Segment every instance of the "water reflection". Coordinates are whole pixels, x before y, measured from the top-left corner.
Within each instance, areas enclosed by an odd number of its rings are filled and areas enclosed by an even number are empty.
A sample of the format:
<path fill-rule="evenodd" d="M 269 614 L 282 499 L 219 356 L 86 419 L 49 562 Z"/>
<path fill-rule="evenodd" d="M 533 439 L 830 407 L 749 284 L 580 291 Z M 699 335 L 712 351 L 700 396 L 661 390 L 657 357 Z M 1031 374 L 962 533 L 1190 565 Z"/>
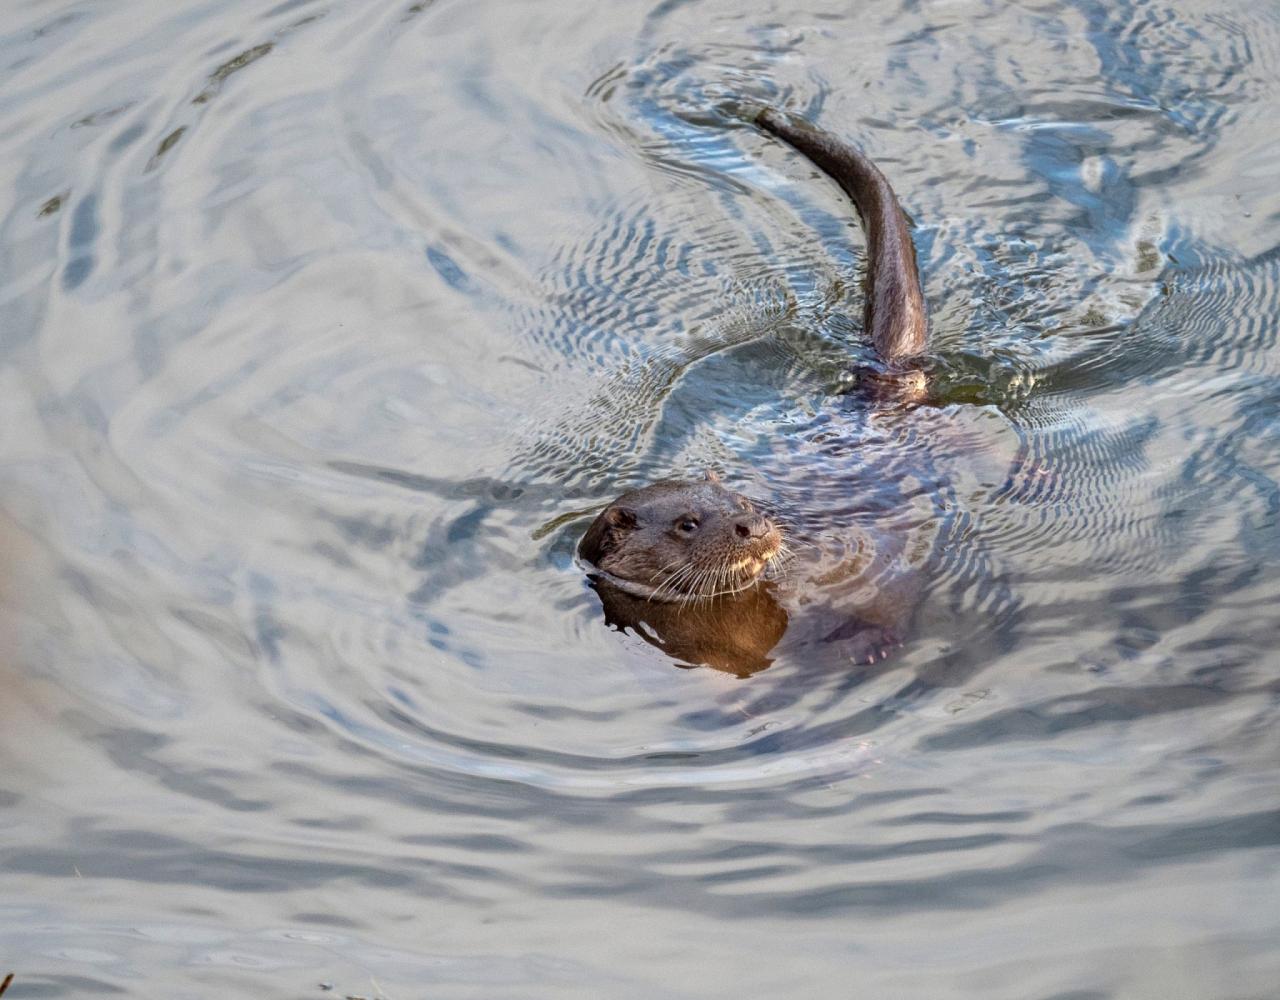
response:
<path fill-rule="evenodd" d="M 693 667 L 705 665 L 741 678 L 750 676 L 774 663 L 769 656 L 786 631 L 789 616 L 774 596 L 774 588 L 766 582 L 740 593 L 692 603 L 653 601 L 627 593 L 603 578 L 592 579 L 592 587 L 600 598 L 606 622 L 615 629 L 632 631 L 681 665 Z"/>

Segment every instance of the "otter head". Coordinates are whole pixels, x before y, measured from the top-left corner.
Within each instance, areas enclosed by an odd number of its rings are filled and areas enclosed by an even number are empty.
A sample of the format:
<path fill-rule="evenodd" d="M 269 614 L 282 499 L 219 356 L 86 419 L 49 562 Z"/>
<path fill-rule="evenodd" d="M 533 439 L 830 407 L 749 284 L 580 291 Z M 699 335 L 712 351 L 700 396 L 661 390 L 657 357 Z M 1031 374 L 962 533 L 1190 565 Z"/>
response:
<path fill-rule="evenodd" d="M 666 480 L 620 496 L 594 520 L 578 546 L 579 556 L 628 592 L 654 600 L 689 601 L 740 591 L 751 585 L 782 549 L 782 535 L 771 519 L 755 510 L 750 500 L 725 488 L 713 474 L 704 481 Z"/>

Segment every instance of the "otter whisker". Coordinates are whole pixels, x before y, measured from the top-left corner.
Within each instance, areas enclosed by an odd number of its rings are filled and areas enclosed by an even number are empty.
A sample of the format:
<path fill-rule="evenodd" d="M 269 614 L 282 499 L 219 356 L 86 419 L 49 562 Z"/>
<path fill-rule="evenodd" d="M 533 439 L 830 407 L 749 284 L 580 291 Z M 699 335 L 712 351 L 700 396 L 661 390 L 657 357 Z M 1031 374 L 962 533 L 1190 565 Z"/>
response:
<path fill-rule="evenodd" d="M 682 586 L 687 585 L 690 580 L 697 575 L 698 568 L 695 563 L 686 563 L 669 578 L 669 582 L 679 582 Z"/>
<path fill-rule="evenodd" d="M 673 596 L 679 592 L 677 584 L 681 582 L 681 577 L 688 574 L 684 573 L 685 567 L 682 568 L 674 573 L 653 590 L 648 599 L 652 601 L 656 599 L 661 600 L 668 600 L 668 593 Z"/>
<path fill-rule="evenodd" d="M 788 574 L 791 565 L 794 559 L 794 553 L 784 547 L 780 547 L 778 551 L 766 561 L 764 572 L 778 579 L 785 579 Z"/>
<path fill-rule="evenodd" d="M 781 543 L 772 555 L 766 561 L 766 565 L 774 565 L 786 563 L 793 561 L 796 557 L 796 552 L 791 546 L 785 543 Z"/>
<path fill-rule="evenodd" d="M 655 570 L 649 579 L 652 584 L 657 582 L 656 590 L 660 591 L 672 583 L 672 581 L 678 578 L 681 572 L 685 567 L 681 566 L 673 573 L 669 572 L 683 560 L 679 556 Z M 664 574 L 668 574 L 662 582 L 657 583 L 658 580 Z"/>
<path fill-rule="evenodd" d="M 700 599 L 710 599 L 723 594 L 722 585 L 726 571 L 724 566 L 720 565 L 706 572 L 699 588 Z"/>
<path fill-rule="evenodd" d="M 667 600 L 666 596 L 668 592 L 672 593 L 676 592 L 675 580 L 674 577 L 666 580 L 654 587 L 650 592 L 648 600 Z"/>
<path fill-rule="evenodd" d="M 655 571 L 649 579 L 656 580 L 659 575 L 683 563 L 686 565 L 684 554 L 679 554 L 668 562 L 664 564 Z"/>
<path fill-rule="evenodd" d="M 689 579 L 695 575 L 697 567 L 694 563 L 687 562 L 669 576 L 649 599 L 653 601 L 662 591 L 668 590 L 672 599 L 683 590 L 688 590 Z M 665 600 L 670 599 L 664 594 L 661 599 Z"/>
<path fill-rule="evenodd" d="M 685 604 L 691 603 L 695 600 L 699 600 L 703 599 L 709 595 L 704 592 L 704 587 L 713 570 L 703 568 L 696 576 L 686 595 Z"/>

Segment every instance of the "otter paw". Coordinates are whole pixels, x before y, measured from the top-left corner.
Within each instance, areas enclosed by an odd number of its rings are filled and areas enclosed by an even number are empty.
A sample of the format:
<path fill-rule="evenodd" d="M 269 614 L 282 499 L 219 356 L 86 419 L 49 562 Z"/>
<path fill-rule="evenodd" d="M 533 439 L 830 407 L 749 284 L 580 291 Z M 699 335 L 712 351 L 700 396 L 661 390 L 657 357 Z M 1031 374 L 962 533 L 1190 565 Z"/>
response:
<path fill-rule="evenodd" d="M 870 627 L 854 638 L 850 652 L 851 659 L 856 663 L 862 665 L 870 665 L 886 660 L 892 652 L 902 645 L 903 640 L 900 634 L 892 629 L 880 627 Z"/>
<path fill-rule="evenodd" d="M 895 629 L 882 625 L 868 625 L 863 622 L 853 622 L 849 625 L 843 625 L 826 638 L 828 642 L 835 641 L 843 646 L 841 652 L 859 666 L 868 666 L 885 660 L 896 649 L 902 645 L 902 635 Z"/>

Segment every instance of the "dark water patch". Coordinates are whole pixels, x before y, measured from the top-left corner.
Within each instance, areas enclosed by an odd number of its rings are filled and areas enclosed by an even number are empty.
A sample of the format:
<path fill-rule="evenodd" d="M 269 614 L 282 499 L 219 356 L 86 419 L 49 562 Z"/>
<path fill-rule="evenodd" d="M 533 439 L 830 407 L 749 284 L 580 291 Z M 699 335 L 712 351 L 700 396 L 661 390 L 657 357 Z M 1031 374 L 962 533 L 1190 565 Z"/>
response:
<path fill-rule="evenodd" d="M 145 136 L 147 132 L 146 128 L 143 124 L 139 123 L 125 128 L 112 140 L 111 147 L 112 152 L 118 153 L 126 149 Z"/>
<path fill-rule="evenodd" d="M 306 7 L 317 5 L 318 0 L 285 0 L 285 2 L 279 4 L 266 11 L 263 17 L 266 19 L 274 18 L 284 14 L 291 13 Z"/>
<path fill-rule="evenodd" d="M 1161 685 L 1157 688 L 1100 688 L 1039 704 L 1030 704 L 1015 711 L 988 716 L 980 722 L 955 726 L 945 734 L 930 738 L 921 748 L 930 750 L 944 751 L 1018 740 L 1044 740 L 1075 729 L 1128 721 L 1158 713 L 1189 711 L 1212 705 L 1219 705 L 1245 694 L 1219 690 L 1210 687 Z"/>
<path fill-rule="evenodd" d="M 79 287 L 92 273 L 95 265 L 94 244 L 98 237 L 100 228 L 97 209 L 97 195 L 89 194 L 80 200 L 73 211 L 68 241 L 70 259 L 64 267 L 62 280 L 64 288 L 69 291 Z"/>
<path fill-rule="evenodd" d="M 1044 1000 L 1107 1000 L 1111 995 L 1105 992 L 1090 990 L 1072 990 L 1061 993 L 1056 993 L 1051 996 L 1044 997 Z"/>
<path fill-rule="evenodd" d="M 233 791 L 235 771 L 216 768 L 191 769 L 166 763 L 163 758 L 172 741 L 157 734 L 134 730 L 100 733 L 99 739 L 110 758 L 119 766 L 132 772 L 145 774 L 178 795 L 210 801 L 221 808 L 244 812 L 255 812 L 269 807 L 267 802 L 241 797 Z"/>
<path fill-rule="evenodd" d="M 127 988 L 101 979 L 83 976 L 61 975 L 36 972 L 23 974 L 20 978 L 15 977 L 13 997 L 56 997 L 88 995 L 115 995 L 127 993 Z"/>
<path fill-rule="evenodd" d="M 75 869 L 93 878 L 138 883 L 184 884 L 196 881 L 228 891 L 247 893 L 278 893 L 340 881 L 349 881 L 372 888 L 408 888 L 447 897 L 443 885 L 412 869 L 436 867 L 429 864 L 406 864 L 403 870 L 386 870 L 377 866 L 340 861 L 302 860 L 228 852 L 200 850 L 198 861 L 190 843 L 179 838 L 150 833 L 142 829 L 78 830 L 75 850 L 4 850 L 5 869 L 14 874 L 39 874 L 52 877 L 74 877 Z"/>
<path fill-rule="evenodd" d="M 435 247 L 428 247 L 426 251 L 427 258 L 432 267 L 437 271 L 450 287 L 459 292 L 465 292 L 469 290 L 470 283 L 466 274 L 452 258 L 444 251 Z"/>

